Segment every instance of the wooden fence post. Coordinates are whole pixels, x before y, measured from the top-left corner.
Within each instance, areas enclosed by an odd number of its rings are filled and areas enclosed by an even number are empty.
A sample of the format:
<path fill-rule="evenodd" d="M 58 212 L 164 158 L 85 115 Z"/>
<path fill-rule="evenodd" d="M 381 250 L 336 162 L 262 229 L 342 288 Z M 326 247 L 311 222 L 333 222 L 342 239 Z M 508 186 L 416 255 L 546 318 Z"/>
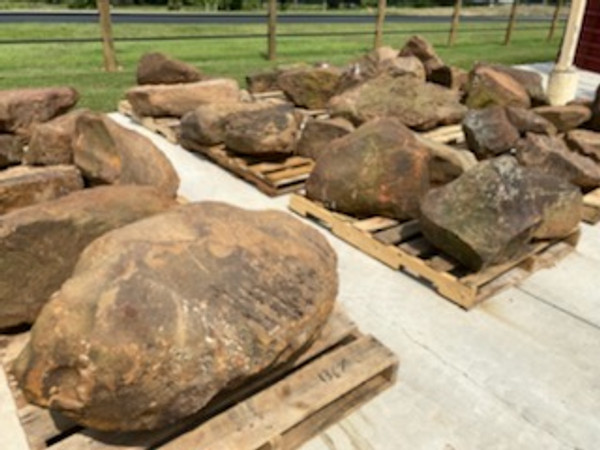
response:
<path fill-rule="evenodd" d="M 113 41 L 109 0 L 97 0 L 97 6 L 99 13 L 99 17 L 101 29 L 103 51 L 104 67 L 107 72 L 115 72 L 118 68 Z"/>
<path fill-rule="evenodd" d="M 276 35 L 277 13 L 277 0 L 269 0 L 268 7 L 268 60 L 272 61 L 276 59 Z"/>
<path fill-rule="evenodd" d="M 459 24 L 461 8 L 462 8 L 462 0 L 455 0 L 454 10 L 453 13 L 450 32 L 448 40 L 448 46 L 454 45 Z"/>
<path fill-rule="evenodd" d="M 383 34 L 383 30 L 385 19 L 387 3 L 387 0 L 378 0 L 377 16 L 376 20 L 375 33 L 374 48 L 376 49 L 382 46 Z"/>
<path fill-rule="evenodd" d="M 514 25 L 516 21 L 517 9 L 519 2 L 519 0 L 513 0 L 513 4 L 512 5 L 505 37 L 504 44 L 505 45 L 511 44 L 510 43 L 511 39 L 514 26 Z"/>
<path fill-rule="evenodd" d="M 547 38 L 547 41 L 549 41 L 553 38 L 558 20 L 561 7 L 562 7 L 563 0 L 557 0 L 556 6 L 554 10 L 553 16 L 551 24 Z"/>

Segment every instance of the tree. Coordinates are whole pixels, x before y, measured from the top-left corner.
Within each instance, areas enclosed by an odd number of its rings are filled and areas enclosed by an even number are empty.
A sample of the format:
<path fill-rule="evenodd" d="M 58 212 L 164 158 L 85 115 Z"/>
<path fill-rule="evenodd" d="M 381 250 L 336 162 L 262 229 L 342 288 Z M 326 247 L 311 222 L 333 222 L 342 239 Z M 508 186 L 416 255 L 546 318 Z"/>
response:
<path fill-rule="evenodd" d="M 107 72 L 112 72 L 117 71 L 118 67 L 115 52 L 112 34 L 112 29 L 110 11 L 110 5 L 109 0 L 97 0 L 97 7 L 99 12 L 99 16 L 103 46 L 103 51 L 104 67 Z"/>

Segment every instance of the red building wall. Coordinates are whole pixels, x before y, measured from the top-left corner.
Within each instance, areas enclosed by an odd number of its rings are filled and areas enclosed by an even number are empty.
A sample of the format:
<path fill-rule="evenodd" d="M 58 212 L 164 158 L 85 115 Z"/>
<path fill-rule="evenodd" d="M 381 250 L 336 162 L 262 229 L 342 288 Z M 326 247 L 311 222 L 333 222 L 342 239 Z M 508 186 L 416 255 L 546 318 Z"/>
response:
<path fill-rule="evenodd" d="M 587 6 L 575 60 L 575 65 L 580 68 L 600 73 L 600 0 L 588 0 Z"/>

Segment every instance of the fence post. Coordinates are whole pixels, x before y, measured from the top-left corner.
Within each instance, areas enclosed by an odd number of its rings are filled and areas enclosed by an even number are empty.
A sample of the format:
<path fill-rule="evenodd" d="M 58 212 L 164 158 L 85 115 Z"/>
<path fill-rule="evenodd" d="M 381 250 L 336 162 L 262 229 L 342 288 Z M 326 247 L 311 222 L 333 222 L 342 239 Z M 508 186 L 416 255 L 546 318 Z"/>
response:
<path fill-rule="evenodd" d="M 560 10 L 562 6 L 563 0 L 557 0 L 556 6 L 554 10 L 553 16 L 551 24 L 547 38 L 547 42 L 548 41 L 552 40 L 555 31 L 559 16 Z"/>
<path fill-rule="evenodd" d="M 383 30 L 385 19 L 387 3 L 387 0 L 378 0 L 377 16 L 376 20 L 375 33 L 374 48 L 376 49 L 382 46 L 383 34 Z"/>
<path fill-rule="evenodd" d="M 115 72 L 118 68 L 113 41 L 109 0 L 97 0 L 97 7 L 99 12 L 99 16 L 103 46 L 103 51 L 104 67 L 107 72 Z"/>
<path fill-rule="evenodd" d="M 519 0 L 513 0 L 513 1 L 510 13 L 509 20 L 506 32 L 504 43 L 504 45 L 506 45 L 510 44 L 511 39 L 514 26 L 516 19 L 517 12 L 517 8 L 519 3 Z"/>
<path fill-rule="evenodd" d="M 459 24 L 461 8 L 462 8 L 462 0 L 456 0 L 455 3 L 454 8 L 451 25 L 451 28 L 448 40 L 448 46 L 454 45 Z"/>
<path fill-rule="evenodd" d="M 277 0 L 269 0 L 268 7 L 268 60 L 272 61 L 276 59 L 276 35 L 277 13 Z"/>

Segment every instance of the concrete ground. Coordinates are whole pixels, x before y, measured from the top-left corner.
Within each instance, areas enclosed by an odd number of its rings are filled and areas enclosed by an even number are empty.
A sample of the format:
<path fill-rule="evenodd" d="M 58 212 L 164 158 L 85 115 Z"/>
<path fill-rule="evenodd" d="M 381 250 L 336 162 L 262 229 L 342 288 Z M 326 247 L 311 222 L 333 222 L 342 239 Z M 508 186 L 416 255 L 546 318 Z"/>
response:
<path fill-rule="evenodd" d="M 439 296 L 427 286 L 400 272 L 392 270 L 320 229 L 338 253 L 340 282 L 339 300 L 363 333 L 375 336 L 398 355 L 400 362 L 398 381 L 394 386 L 305 445 L 305 449 L 371 450 L 422 449 L 447 450 L 486 449 L 597 449 L 600 438 L 600 224 L 596 226 L 582 225 L 582 237 L 577 249 L 553 268 L 541 270 L 517 286 L 509 289 L 467 312 Z M 124 116 L 112 115 L 115 120 L 153 139 L 177 168 L 181 178 L 180 194 L 193 201 L 213 200 L 226 202 L 246 208 L 287 210 L 288 196 L 270 198 L 210 162 L 192 154 L 132 124 Z M 26 449 L 14 416 L 14 410 L 0 370 L 0 449 Z M 589 82 L 598 86 L 600 76 Z"/>

